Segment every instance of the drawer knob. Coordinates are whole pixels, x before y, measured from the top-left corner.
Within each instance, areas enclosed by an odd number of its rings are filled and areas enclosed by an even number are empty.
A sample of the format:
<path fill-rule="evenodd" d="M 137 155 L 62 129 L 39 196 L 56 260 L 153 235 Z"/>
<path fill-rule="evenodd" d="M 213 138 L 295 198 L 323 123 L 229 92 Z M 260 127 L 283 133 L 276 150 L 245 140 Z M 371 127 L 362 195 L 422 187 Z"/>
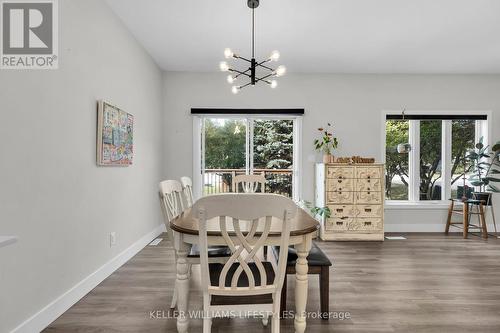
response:
<path fill-rule="evenodd" d="M 343 225 L 343 222 L 336 222 L 336 225 L 341 226 Z"/>
<path fill-rule="evenodd" d="M 339 213 L 343 212 L 343 209 L 336 209 L 337 213 Z"/>
<path fill-rule="evenodd" d="M 365 207 L 365 212 L 369 213 L 370 211 L 371 213 L 372 209 L 366 208 Z"/>
<path fill-rule="evenodd" d="M 364 222 L 364 225 L 367 226 L 371 226 L 372 222 Z"/>

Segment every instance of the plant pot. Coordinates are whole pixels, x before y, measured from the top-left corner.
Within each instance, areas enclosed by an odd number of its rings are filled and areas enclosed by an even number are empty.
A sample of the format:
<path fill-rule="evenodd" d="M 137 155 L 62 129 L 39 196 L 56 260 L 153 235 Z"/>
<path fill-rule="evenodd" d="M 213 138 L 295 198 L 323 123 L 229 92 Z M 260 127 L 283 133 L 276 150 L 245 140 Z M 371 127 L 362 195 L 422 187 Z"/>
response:
<path fill-rule="evenodd" d="M 324 154 L 323 157 L 323 163 L 327 164 L 330 163 L 330 155 L 328 154 Z"/>
<path fill-rule="evenodd" d="M 490 192 L 473 192 L 472 194 L 472 198 L 476 200 L 480 200 L 485 202 L 486 205 L 491 205 L 491 199 L 492 193 Z"/>

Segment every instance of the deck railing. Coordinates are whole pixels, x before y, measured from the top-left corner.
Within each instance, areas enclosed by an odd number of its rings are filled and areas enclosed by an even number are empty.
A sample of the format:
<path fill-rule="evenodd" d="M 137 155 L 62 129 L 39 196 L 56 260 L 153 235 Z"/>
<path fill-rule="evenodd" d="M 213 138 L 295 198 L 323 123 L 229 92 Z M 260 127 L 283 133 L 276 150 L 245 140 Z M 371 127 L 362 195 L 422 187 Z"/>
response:
<path fill-rule="evenodd" d="M 247 174 L 245 169 L 205 169 L 203 193 L 206 195 L 209 194 L 226 193 L 233 192 L 232 187 L 232 180 L 234 176 Z M 254 169 L 252 174 L 264 174 L 266 180 L 265 193 L 274 193 L 292 197 L 292 177 L 293 171 L 289 169 Z"/>

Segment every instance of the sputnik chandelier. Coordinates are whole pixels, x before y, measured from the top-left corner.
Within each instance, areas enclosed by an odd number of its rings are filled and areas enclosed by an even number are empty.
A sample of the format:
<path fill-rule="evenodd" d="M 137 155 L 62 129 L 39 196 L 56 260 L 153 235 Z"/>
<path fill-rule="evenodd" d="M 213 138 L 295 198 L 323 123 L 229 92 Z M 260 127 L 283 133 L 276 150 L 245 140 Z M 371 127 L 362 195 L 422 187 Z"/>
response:
<path fill-rule="evenodd" d="M 248 7 L 252 10 L 252 41 L 251 45 L 252 51 L 252 55 L 251 59 L 245 58 L 233 52 L 231 49 L 227 48 L 224 51 L 224 55 L 227 60 L 232 58 L 244 61 L 250 66 L 245 70 L 238 70 L 229 66 L 229 64 L 225 61 L 220 62 L 219 67 L 222 72 L 228 72 L 227 81 L 230 84 L 235 84 L 241 76 L 249 79 L 249 82 L 244 83 L 232 86 L 232 93 L 237 94 L 242 89 L 251 85 L 253 86 L 260 82 L 267 83 L 272 88 L 277 88 L 277 81 L 273 78 L 283 76 L 286 72 L 286 66 L 281 65 L 274 69 L 265 64 L 274 61 L 278 61 L 280 57 L 280 53 L 277 51 L 273 51 L 269 57 L 262 61 L 256 61 L 255 56 L 255 10 L 259 5 L 260 0 L 247 0 Z M 259 78 L 257 75 L 257 70 L 259 69 L 265 71 Z"/>

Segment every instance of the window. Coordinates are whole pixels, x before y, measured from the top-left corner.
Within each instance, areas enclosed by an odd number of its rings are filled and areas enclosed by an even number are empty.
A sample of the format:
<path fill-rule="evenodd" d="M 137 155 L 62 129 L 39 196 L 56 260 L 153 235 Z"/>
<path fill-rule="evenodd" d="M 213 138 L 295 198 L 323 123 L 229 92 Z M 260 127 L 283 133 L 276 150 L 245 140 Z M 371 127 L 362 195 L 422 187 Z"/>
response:
<path fill-rule="evenodd" d="M 420 122 L 420 149 L 419 166 L 420 172 L 419 195 L 420 200 L 441 200 L 442 184 L 442 131 L 442 121 L 438 120 L 425 120 Z"/>
<path fill-rule="evenodd" d="M 206 115 L 195 118 L 197 135 L 199 139 L 200 152 L 195 153 L 202 158 L 195 162 L 195 171 L 194 188 L 197 194 L 203 195 L 232 192 L 232 180 L 234 176 L 244 174 L 262 174 L 266 177 L 265 192 L 281 194 L 293 198 L 298 198 L 297 169 L 298 147 L 297 142 L 299 123 L 299 117 L 269 116 L 212 116 Z M 197 182 L 196 174 L 201 175 Z"/>
<path fill-rule="evenodd" d="M 392 200 L 408 200 L 409 176 L 409 154 L 401 154 L 397 152 L 397 145 L 400 143 L 404 143 L 409 142 L 409 121 L 391 120 L 387 120 L 386 123 L 386 198 Z"/>
<path fill-rule="evenodd" d="M 472 167 L 465 160 L 466 153 L 473 148 L 482 136 L 487 141 L 488 130 L 487 116 L 483 114 L 463 115 L 435 115 L 416 114 L 403 117 L 396 114 L 387 114 L 385 126 L 386 200 L 417 202 L 425 202 L 438 201 L 462 197 L 465 191 L 469 193 L 474 190 L 467 178 Z M 411 149 L 409 153 L 397 153 L 398 144 L 411 143 Z"/>

